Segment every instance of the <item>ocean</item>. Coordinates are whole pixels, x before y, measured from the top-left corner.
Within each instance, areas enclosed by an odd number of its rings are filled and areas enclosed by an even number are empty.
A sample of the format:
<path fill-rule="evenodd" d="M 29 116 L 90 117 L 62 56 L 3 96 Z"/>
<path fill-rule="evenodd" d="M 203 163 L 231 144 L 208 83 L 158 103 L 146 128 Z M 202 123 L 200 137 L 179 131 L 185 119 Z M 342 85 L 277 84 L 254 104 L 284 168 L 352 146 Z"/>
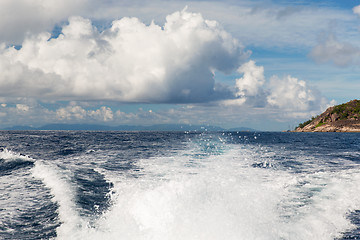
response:
<path fill-rule="evenodd" d="M 74 239 L 177 240 L 306 239 L 360 239 L 360 133 L 297 133 L 263 132 L 137 132 L 53 131 L 0 131 L 0 239 Z"/>

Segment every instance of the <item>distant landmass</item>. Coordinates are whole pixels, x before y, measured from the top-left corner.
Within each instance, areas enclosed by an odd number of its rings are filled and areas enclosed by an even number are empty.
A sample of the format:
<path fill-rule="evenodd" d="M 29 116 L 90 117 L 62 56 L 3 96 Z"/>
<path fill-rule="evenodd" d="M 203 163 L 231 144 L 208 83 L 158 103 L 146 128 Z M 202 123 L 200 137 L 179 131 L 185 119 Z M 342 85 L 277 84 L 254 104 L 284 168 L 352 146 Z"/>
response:
<path fill-rule="evenodd" d="M 93 124 L 48 124 L 40 127 L 20 126 L 15 126 L 3 129 L 4 130 L 72 130 L 95 131 L 236 131 L 257 132 L 257 130 L 250 128 L 243 127 L 227 129 L 215 126 L 211 126 L 183 124 L 158 124 L 149 126 L 133 125 L 126 125 L 112 126 Z"/>
<path fill-rule="evenodd" d="M 297 132 L 360 132 L 360 100 L 354 100 L 343 104 L 328 108 L 325 112 L 305 122 L 300 124 L 295 130 Z"/>
<path fill-rule="evenodd" d="M 239 128 L 234 128 L 226 129 L 226 131 L 237 132 L 237 131 L 242 132 L 258 132 L 260 131 L 251 128 L 243 127 L 237 127 Z"/>

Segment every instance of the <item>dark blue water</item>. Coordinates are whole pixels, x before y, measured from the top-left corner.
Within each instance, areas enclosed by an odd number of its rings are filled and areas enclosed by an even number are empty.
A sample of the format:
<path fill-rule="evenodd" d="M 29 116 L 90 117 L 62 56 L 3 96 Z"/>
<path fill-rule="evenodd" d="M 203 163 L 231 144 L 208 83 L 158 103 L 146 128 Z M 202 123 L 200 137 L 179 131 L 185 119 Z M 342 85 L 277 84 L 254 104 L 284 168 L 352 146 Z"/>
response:
<path fill-rule="evenodd" d="M 1 131 L 0 136 L 0 239 L 242 239 L 360 239 L 360 133 L 262 133 L 212 132 L 198 133 L 170 132 L 95 132 L 73 131 Z"/>

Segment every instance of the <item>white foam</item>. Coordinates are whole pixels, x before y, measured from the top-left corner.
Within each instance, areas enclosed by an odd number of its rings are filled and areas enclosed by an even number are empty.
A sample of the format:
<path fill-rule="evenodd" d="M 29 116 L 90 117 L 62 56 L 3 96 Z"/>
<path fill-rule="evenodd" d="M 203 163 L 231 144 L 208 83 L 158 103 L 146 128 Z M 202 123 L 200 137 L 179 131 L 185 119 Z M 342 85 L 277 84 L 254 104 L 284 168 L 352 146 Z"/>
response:
<path fill-rule="evenodd" d="M 346 217 L 350 210 L 359 209 L 360 197 L 357 193 L 359 189 L 358 183 L 360 176 L 358 172 L 349 170 L 335 173 L 323 172 L 308 174 L 295 174 L 278 170 L 251 167 L 251 163 L 260 156 L 251 149 L 239 148 L 220 156 L 210 156 L 199 161 L 196 167 L 188 167 L 189 157 L 179 156 L 167 158 L 156 158 L 139 161 L 138 165 L 143 169 L 145 175 L 138 179 L 118 179 L 115 185 L 117 192 L 114 206 L 103 218 L 99 225 L 109 230 L 105 233 L 99 234 L 106 239 L 215 239 L 334 239 L 353 226 Z M 304 181 L 308 182 L 302 185 Z"/>
<path fill-rule="evenodd" d="M 125 175 L 107 171 L 103 169 L 96 169 L 107 177 L 114 185 L 115 194 L 112 195 L 112 206 L 90 227 L 86 224 L 87 220 L 78 215 L 74 201 L 74 190 L 61 170 L 40 162 L 35 163 L 34 175 L 42 179 L 51 190 L 55 200 L 60 206 L 59 211 L 60 219 L 64 222 L 57 231 L 59 239 L 115 239 L 138 240 L 179 240 L 266 239 L 334 239 L 353 226 L 346 217 L 349 212 L 360 208 L 360 184 L 360 172 L 355 170 L 341 170 L 337 172 L 322 171 L 296 174 L 285 170 L 271 168 L 272 164 L 267 168 L 253 168 L 252 164 L 261 161 L 261 149 L 255 147 L 234 145 L 229 149 L 221 149 L 222 154 L 200 155 L 198 146 L 193 146 L 172 156 L 143 159 L 136 162 L 137 166 L 141 171 L 137 178 Z M 266 156 L 266 162 L 271 163 L 269 159 L 270 153 Z"/>
<path fill-rule="evenodd" d="M 57 235 L 59 239 L 79 239 L 78 233 L 80 229 L 86 226 L 86 220 L 81 218 L 78 213 L 76 209 L 75 200 L 75 192 L 74 188 L 70 183 L 70 173 L 60 169 L 60 168 L 52 164 L 48 164 L 42 161 L 36 161 L 34 167 L 32 171 L 33 176 L 37 178 L 42 180 L 45 185 L 49 188 L 53 196 L 53 201 L 59 204 L 58 211 L 59 217 L 62 224 L 57 230 Z"/>
<path fill-rule="evenodd" d="M 20 160 L 29 161 L 34 161 L 34 159 L 33 159 L 28 156 L 17 153 L 7 149 L 8 148 L 4 148 L 1 152 L 0 150 L 0 159 L 2 159 L 6 161 L 17 160 L 22 159 Z"/>
<path fill-rule="evenodd" d="M 257 180 L 242 171 L 247 167 L 240 162 L 233 162 L 229 166 L 228 162 L 233 157 L 230 153 L 227 160 L 225 155 L 207 158 L 192 167 L 187 164 L 189 158 L 180 156 L 168 158 L 156 158 L 144 160 L 138 163 L 146 172 L 145 177 L 138 179 L 122 179 L 118 181 L 114 180 L 117 194 L 113 208 L 107 213 L 99 224 L 109 230 L 106 234 L 100 234 L 107 239 L 123 238 L 128 239 L 239 239 L 239 235 L 246 239 L 254 239 L 258 237 L 267 237 L 272 230 L 270 225 L 265 224 L 274 220 L 278 221 L 276 213 L 276 204 L 279 197 L 277 191 L 273 188 L 279 188 L 279 185 L 273 185 L 263 180 L 262 169 L 254 169 L 258 174 Z M 262 231 L 257 230 L 262 227 Z"/>
<path fill-rule="evenodd" d="M 287 236 L 297 236 L 297 239 L 325 239 L 332 239 L 340 237 L 342 233 L 354 227 L 347 217 L 351 212 L 360 208 L 360 198 L 359 194 L 360 188 L 359 184 L 360 178 L 360 171 L 352 169 L 351 170 L 345 170 L 337 172 L 319 172 L 308 175 L 302 175 L 300 181 L 307 180 L 309 183 L 303 186 L 305 187 L 296 190 L 301 190 L 314 193 L 314 196 L 309 200 L 308 204 L 303 206 L 298 209 L 298 216 L 294 217 L 288 225 Z M 296 197 L 292 195 L 293 199 Z"/>

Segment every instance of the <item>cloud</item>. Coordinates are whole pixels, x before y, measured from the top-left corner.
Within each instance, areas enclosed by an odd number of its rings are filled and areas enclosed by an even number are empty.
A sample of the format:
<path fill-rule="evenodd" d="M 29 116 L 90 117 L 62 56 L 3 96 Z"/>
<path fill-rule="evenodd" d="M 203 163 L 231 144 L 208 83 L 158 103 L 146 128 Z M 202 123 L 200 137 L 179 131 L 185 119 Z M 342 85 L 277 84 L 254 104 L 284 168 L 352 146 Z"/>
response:
<path fill-rule="evenodd" d="M 339 42 L 333 34 L 329 34 L 326 38 L 317 44 L 312 50 L 309 55 L 316 61 L 320 63 L 330 62 L 340 67 L 345 67 L 355 63 L 359 63 L 360 52 L 360 48 L 356 47 L 349 43 L 343 42 Z"/>
<path fill-rule="evenodd" d="M 149 23 L 153 20 L 163 23 L 163 19 L 168 13 L 184 7 L 184 3 L 188 5 L 190 10 L 196 12 L 201 12 L 207 19 L 214 19 L 222 24 L 247 46 L 255 46 L 271 50 L 275 47 L 280 47 L 299 48 L 306 51 L 316 44 L 316 35 L 321 31 L 327 28 L 330 24 L 334 25 L 334 20 L 340 26 L 339 28 L 344 34 L 354 32 L 353 25 L 357 20 L 354 16 L 350 15 L 347 9 L 333 7 L 332 4 L 326 5 L 320 2 L 298 1 L 294 2 L 274 1 L 254 1 L 246 0 L 236 1 L 230 0 L 174 1 L 160 0 L 144 1 L 135 0 L 131 1 L 92 1 L 90 17 L 99 20 L 108 21 L 119 16 L 136 16 Z M 352 38 L 352 43 L 358 40 L 352 37 L 352 34 L 347 34 L 347 38 Z"/>
<path fill-rule="evenodd" d="M 238 79 L 236 79 L 236 85 L 237 91 L 236 96 L 255 96 L 258 94 L 260 87 L 264 84 L 265 80 L 264 73 L 264 67 L 260 66 L 256 66 L 254 60 L 253 62 L 252 60 L 248 62 L 239 67 L 237 71 L 240 73 L 243 73 L 243 77 Z"/>
<path fill-rule="evenodd" d="M 18 111 L 19 112 L 28 112 L 30 108 L 28 108 L 30 107 L 24 104 L 16 104 L 16 108 Z"/>
<path fill-rule="evenodd" d="M 360 5 L 356 6 L 353 8 L 353 13 L 359 15 L 360 17 Z"/>
<path fill-rule="evenodd" d="M 255 107 L 248 102 L 241 104 L 231 104 L 225 105 L 223 101 L 212 103 L 214 104 L 185 104 L 169 105 L 165 108 L 157 108 L 152 110 L 146 105 L 142 105 L 148 109 L 130 110 L 127 105 L 127 110 L 120 109 L 112 103 L 112 107 L 107 106 L 106 102 L 88 104 L 84 102 L 56 103 L 48 103 L 44 104 L 33 99 L 21 99 L 19 103 L 7 102 L 6 105 L 0 107 L 0 116 L 1 128 L 17 125 L 28 125 L 36 127 L 50 123 L 100 123 L 113 126 L 125 124 L 130 125 L 141 125 L 162 124 L 177 123 L 213 125 L 228 127 L 246 126 L 264 130 L 284 130 L 284 122 L 297 122 L 294 126 L 298 124 L 299 118 L 305 119 L 320 113 L 320 102 L 316 102 L 314 106 L 304 101 L 306 108 L 297 107 L 294 103 L 290 103 L 290 100 L 296 102 L 295 96 L 291 99 L 284 98 L 281 100 L 278 96 L 277 101 L 288 101 L 288 105 L 281 104 L 277 105 L 271 105 L 268 103 L 263 107 Z M 20 112 L 17 105 L 26 105 L 30 110 Z M 279 85 L 281 86 L 285 83 L 280 79 Z M 277 94 L 284 94 L 280 90 Z"/>
<path fill-rule="evenodd" d="M 209 19 L 214 19 L 220 22 L 247 46 L 258 46 L 269 49 L 287 46 L 307 49 L 316 43 L 316 34 L 321 31 L 329 25 L 334 23 L 334 19 L 343 33 L 354 32 L 352 24 L 356 21 L 356 17 L 350 15 L 347 10 L 337 8 L 322 4 L 301 2 L 284 4 L 274 1 L 236 1 L 228 0 L 222 1 L 218 0 L 196 1 L 178 1 L 156 0 L 149 1 L 137 0 L 127 1 L 119 0 L 115 1 L 111 0 L 100 1 L 94 0 L 64 0 L 60 1 L 52 0 L 0 0 L 0 9 L 0 42 L 4 41 L 9 44 L 20 44 L 27 34 L 33 34 L 45 31 L 51 31 L 55 25 L 67 20 L 69 16 L 79 15 L 92 19 L 101 27 L 107 26 L 113 19 L 117 19 L 122 16 L 136 16 L 148 24 L 153 20 L 162 24 L 168 13 L 183 8 L 186 3 L 193 12 L 201 12 Z M 347 34 L 347 38 L 351 38 L 353 43 L 357 41 L 352 34 Z"/>
<path fill-rule="evenodd" d="M 76 102 L 71 102 L 66 106 L 58 108 L 55 112 L 49 112 L 47 116 L 54 122 L 74 122 L 78 123 L 95 122 L 105 122 L 111 125 L 128 124 L 135 125 L 139 124 L 142 125 L 146 125 L 160 123 L 170 123 L 177 122 L 179 116 L 172 116 L 171 118 L 167 111 L 161 110 L 158 112 L 150 110 L 144 110 L 141 108 L 134 112 L 129 112 L 129 113 L 118 110 L 114 112 L 110 107 L 105 106 L 101 106 L 97 109 L 93 109 L 94 107 L 85 106 L 83 103 Z"/>
<path fill-rule="evenodd" d="M 233 105 L 233 106 L 246 104 L 250 106 L 257 107 L 262 107 L 266 106 L 266 97 L 267 95 L 266 90 L 263 85 L 265 84 L 264 67 L 256 65 L 255 61 L 251 60 L 249 62 L 245 63 L 238 68 L 237 72 L 244 75 L 242 77 L 235 80 L 235 88 L 234 98 L 222 101 L 222 104 L 229 106 Z"/>
<path fill-rule="evenodd" d="M 88 114 L 96 119 L 98 119 L 105 122 L 114 120 L 113 119 L 113 113 L 111 109 L 111 108 L 103 106 L 99 109 L 90 111 Z"/>
<path fill-rule="evenodd" d="M 1 127 L 18 125 L 33 124 L 37 124 L 46 122 L 51 114 L 51 111 L 43 107 L 34 99 L 18 98 L 8 99 L 7 98 L 6 103 L 2 103 L 0 109 L 0 117 Z"/>
<path fill-rule="evenodd" d="M 73 17 L 69 19 L 69 24 L 64 26 L 58 38 L 51 38 L 49 33 L 28 36 L 23 43 L 21 49 L 7 48 L 3 45 L 0 51 L 0 67 L 3 73 L 0 77 L 0 93 L 5 96 L 32 97 L 59 100 L 111 100 L 123 102 L 153 102 L 158 103 L 205 102 L 228 97 L 229 92 L 215 86 L 214 71 L 230 72 L 237 68 L 241 62 L 249 56 L 249 52 L 245 52 L 243 46 L 228 33 L 221 28 L 217 22 L 204 19 L 200 14 L 188 12 L 184 10 L 167 16 L 165 24 L 161 26 L 154 24 L 146 25 L 136 18 L 124 18 L 113 21 L 111 28 L 99 32 L 92 24 L 90 20 L 80 17 Z"/>
<path fill-rule="evenodd" d="M 319 63 L 330 63 L 335 65 L 339 67 L 346 67 L 360 64 L 360 48 L 358 45 L 358 31 L 354 32 L 356 28 L 352 27 L 352 30 L 346 29 L 344 24 L 340 28 L 338 27 L 336 36 L 333 32 L 326 34 L 319 35 L 321 36 L 317 44 L 312 49 L 309 56 Z M 356 6 L 352 9 L 354 14 L 360 15 L 360 5 Z M 345 31 L 341 30 L 345 27 Z M 342 38 L 339 41 L 338 37 Z"/>
<path fill-rule="evenodd" d="M 273 76 L 269 81 L 265 78 L 263 66 L 256 65 L 255 60 L 244 63 L 250 54 L 239 41 L 226 31 L 215 21 L 206 20 L 201 14 L 184 10 L 168 15 L 161 25 L 134 18 L 123 18 L 112 22 L 111 26 L 98 30 L 90 19 L 82 17 L 70 17 L 67 23 L 62 26 L 61 34 L 55 38 L 48 32 L 39 31 L 51 29 L 55 22 L 68 16 L 65 10 L 70 8 L 72 12 L 81 11 L 78 6 L 88 1 L 75 1 L 73 8 L 64 0 L 64 8 L 58 13 L 46 25 L 37 27 L 29 25 L 44 18 L 44 12 L 35 17 L 21 30 L 23 34 L 13 38 L 20 39 L 26 36 L 20 49 L 10 47 L 6 44 L 0 44 L 0 91 L 2 106 L 0 115 L 3 124 L 13 125 L 21 122 L 20 115 L 30 123 L 37 124 L 49 122 L 106 122 L 110 124 L 137 124 L 170 123 L 176 122 L 220 125 L 225 121 L 232 124 L 244 121 L 252 122 L 254 117 L 269 118 L 286 114 L 286 118 L 304 116 L 312 112 L 318 112 L 328 102 L 320 93 L 303 81 L 290 76 L 283 77 Z M 217 16 L 225 22 L 227 28 L 233 28 L 233 32 L 243 41 L 255 45 L 264 45 L 265 49 L 274 46 L 288 46 L 311 45 L 313 40 L 308 36 L 309 31 L 318 31 L 320 27 L 305 31 L 301 31 L 310 25 L 314 11 L 307 8 L 298 9 L 294 8 L 261 8 L 257 11 L 252 11 L 251 7 L 235 6 L 229 10 L 228 3 L 214 3 L 208 8 L 204 8 L 207 16 Z M 123 112 L 117 109 L 113 111 L 108 105 L 113 106 L 120 102 L 125 103 L 163 103 L 178 104 L 174 109 L 149 111 L 140 109 L 136 112 Z M 325 48 L 315 51 L 314 58 L 319 57 L 319 61 L 332 61 L 336 64 L 350 64 L 356 57 L 354 55 L 349 62 L 345 53 L 342 60 L 334 57 L 348 48 L 329 44 L 329 48 L 338 49 L 330 54 L 324 41 Z M 233 73 L 237 70 L 237 74 L 234 78 L 234 85 L 218 82 L 215 77 L 216 73 Z M 48 109 L 40 104 L 31 104 L 21 99 L 32 98 L 41 103 L 45 102 L 55 104 Z M 323 26 L 328 18 L 316 15 L 316 26 Z M 195 2 L 191 8 L 202 6 L 211 2 Z M 46 3 L 38 0 L 36 7 Z M 11 32 L 2 38 L 10 38 Z M 87 101 L 92 101 L 89 105 L 82 104 Z M 21 20 L 26 22 L 27 15 Z M 56 7 L 55 2 L 49 4 Z M 301 35 L 293 35 L 294 31 Z"/>
<path fill-rule="evenodd" d="M 8 44 L 20 44 L 26 35 L 30 33 L 39 33 L 45 30 L 51 30 L 57 22 L 66 20 L 70 16 L 82 12 L 85 7 L 87 0 L 63 0 L 59 1 L 55 0 L 0 0 L 0 42 L 5 42 Z"/>
<path fill-rule="evenodd" d="M 82 107 L 83 106 L 76 105 L 76 103 L 71 103 L 68 106 L 60 108 L 56 110 L 56 118 L 59 120 L 76 120 L 74 121 L 81 120 L 87 120 L 85 121 L 93 120 L 105 122 L 112 121 L 113 119 L 113 112 L 110 107 L 103 106 L 98 109 L 94 110 L 87 110 Z"/>
<path fill-rule="evenodd" d="M 328 103 L 327 99 L 321 96 L 320 92 L 313 88 L 309 87 L 307 83 L 304 81 L 288 75 L 288 76 L 281 78 L 277 76 L 271 77 L 269 87 L 271 93 L 267 96 L 267 100 L 270 105 L 286 110 L 295 111 L 293 112 L 300 111 L 307 112 L 326 108 Z"/>
<path fill-rule="evenodd" d="M 85 109 L 84 109 L 80 106 L 70 106 L 72 105 L 63 108 L 59 108 L 56 112 L 56 115 L 58 119 L 63 120 L 75 120 L 83 119 L 86 117 L 87 113 Z"/>
<path fill-rule="evenodd" d="M 250 60 L 249 62 L 245 63 L 238 68 L 238 73 L 243 73 L 243 77 L 236 79 L 235 89 L 237 90 L 235 94 L 236 98 L 223 101 L 220 103 L 225 106 L 245 106 L 245 105 L 259 108 L 280 109 L 285 112 L 293 114 L 295 118 L 299 114 L 307 114 L 311 111 L 317 111 L 322 110 L 328 106 L 328 102 L 326 98 L 323 97 L 319 91 L 311 87 L 305 82 L 289 75 L 285 77 L 281 78 L 276 75 L 272 76 L 268 82 L 265 79 L 263 66 L 257 66 L 254 61 Z"/>

